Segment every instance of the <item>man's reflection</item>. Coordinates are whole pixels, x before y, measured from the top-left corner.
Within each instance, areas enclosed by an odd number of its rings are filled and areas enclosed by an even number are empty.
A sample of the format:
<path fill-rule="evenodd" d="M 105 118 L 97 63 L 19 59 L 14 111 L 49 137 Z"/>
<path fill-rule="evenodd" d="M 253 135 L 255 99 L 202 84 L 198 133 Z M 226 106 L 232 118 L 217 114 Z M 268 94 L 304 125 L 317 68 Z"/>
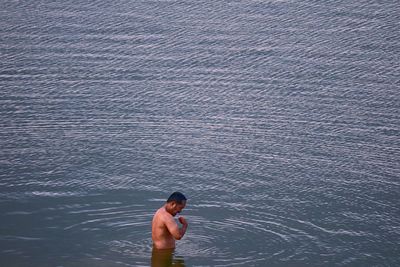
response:
<path fill-rule="evenodd" d="M 184 261 L 182 257 L 174 257 L 174 249 L 159 249 L 153 248 L 152 253 L 151 263 L 151 267 L 185 267 Z"/>

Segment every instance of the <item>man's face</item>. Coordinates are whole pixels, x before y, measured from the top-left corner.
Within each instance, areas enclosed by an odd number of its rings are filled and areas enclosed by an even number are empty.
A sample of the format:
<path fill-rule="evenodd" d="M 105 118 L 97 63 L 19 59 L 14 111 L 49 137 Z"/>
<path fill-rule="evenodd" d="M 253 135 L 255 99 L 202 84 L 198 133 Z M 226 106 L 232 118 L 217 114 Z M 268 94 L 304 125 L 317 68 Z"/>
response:
<path fill-rule="evenodd" d="M 170 207 L 171 207 L 170 211 L 171 215 L 175 216 L 179 213 L 184 209 L 186 205 L 186 201 L 181 202 L 183 203 L 172 202 Z"/>

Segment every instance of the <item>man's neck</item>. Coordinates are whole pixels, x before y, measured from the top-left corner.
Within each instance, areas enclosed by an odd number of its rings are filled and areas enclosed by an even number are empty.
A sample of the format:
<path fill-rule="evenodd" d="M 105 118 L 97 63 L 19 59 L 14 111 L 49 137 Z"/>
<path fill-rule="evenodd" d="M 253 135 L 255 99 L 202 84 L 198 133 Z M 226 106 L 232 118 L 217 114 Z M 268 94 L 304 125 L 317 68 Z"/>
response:
<path fill-rule="evenodd" d="M 166 204 L 162 207 L 164 207 L 165 211 L 171 215 L 172 216 L 173 216 L 171 212 L 171 209 L 169 209 L 168 204 Z"/>

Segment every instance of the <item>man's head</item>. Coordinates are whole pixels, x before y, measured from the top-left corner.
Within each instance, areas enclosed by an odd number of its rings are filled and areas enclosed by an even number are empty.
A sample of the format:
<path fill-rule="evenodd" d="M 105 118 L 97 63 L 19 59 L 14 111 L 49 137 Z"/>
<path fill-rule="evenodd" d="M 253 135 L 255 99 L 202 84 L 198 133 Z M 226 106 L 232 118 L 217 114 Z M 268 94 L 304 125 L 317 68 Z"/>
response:
<path fill-rule="evenodd" d="M 171 194 L 167 200 L 166 207 L 167 212 L 174 216 L 179 213 L 185 208 L 186 204 L 186 198 L 182 193 L 178 192 L 175 192 Z"/>

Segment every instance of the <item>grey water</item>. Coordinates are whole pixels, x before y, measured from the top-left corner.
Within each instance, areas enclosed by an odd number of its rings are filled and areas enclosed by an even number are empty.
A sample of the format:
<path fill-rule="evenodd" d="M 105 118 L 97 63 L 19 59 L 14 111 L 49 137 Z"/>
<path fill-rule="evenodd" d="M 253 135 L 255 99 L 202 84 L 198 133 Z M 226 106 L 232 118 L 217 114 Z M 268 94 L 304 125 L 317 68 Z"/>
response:
<path fill-rule="evenodd" d="M 2 0 L 0 7 L 0 266 L 150 266 L 152 257 L 151 224 L 152 215 L 173 191 L 182 191 L 189 200 L 182 214 L 189 222 L 188 233 L 176 245 L 173 266 L 400 266 L 400 26 L 398 1 L 228 0 L 215 1 L 133 0 L 99 1 Z"/>

